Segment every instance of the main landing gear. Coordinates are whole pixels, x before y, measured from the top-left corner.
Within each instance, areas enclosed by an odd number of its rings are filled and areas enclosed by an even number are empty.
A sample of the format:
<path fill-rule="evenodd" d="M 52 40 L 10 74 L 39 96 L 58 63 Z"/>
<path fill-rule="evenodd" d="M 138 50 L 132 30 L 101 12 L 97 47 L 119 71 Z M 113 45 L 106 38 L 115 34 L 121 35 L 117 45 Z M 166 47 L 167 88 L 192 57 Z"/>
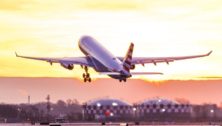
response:
<path fill-rule="evenodd" d="M 126 82 L 126 78 L 124 79 L 119 79 L 119 82 L 123 82 L 121 81 Z"/>
<path fill-rule="evenodd" d="M 88 82 L 86 81 L 91 82 L 90 74 L 88 72 L 88 67 L 86 66 L 84 66 L 85 73 L 82 74 L 84 81 L 84 82 Z"/>

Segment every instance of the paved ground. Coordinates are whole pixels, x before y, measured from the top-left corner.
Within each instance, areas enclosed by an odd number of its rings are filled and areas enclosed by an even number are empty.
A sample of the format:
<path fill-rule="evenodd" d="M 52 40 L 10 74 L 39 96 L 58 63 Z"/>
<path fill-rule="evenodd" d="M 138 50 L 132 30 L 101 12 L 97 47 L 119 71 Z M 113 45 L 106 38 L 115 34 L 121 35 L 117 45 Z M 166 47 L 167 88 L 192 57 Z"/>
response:
<path fill-rule="evenodd" d="M 72 123 L 60 124 L 56 123 L 52 123 L 49 125 L 44 125 L 36 124 L 35 126 L 100 126 L 102 124 L 100 123 Z M 11 124 L 0 123 L 0 126 L 34 126 L 30 124 L 21 123 L 17 123 Z M 126 123 L 108 123 L 105 125 L 110 126 L 126 126 Z M 193 126 L 213 126 L 211 125 L 201 124 L 195 125 L 188 124 L 186 125 Z M 140 124 L 143 126 L 167 126 L 165 125 L 152 125 Z M 135 126 L 134 123 L 129 123 L 129 126 Z M 187 126 L 183 124 L 184 125 L 169 125 L 172 126 Z M 219 125 L 212 125 L 215 126 L 221 126 Z"/>

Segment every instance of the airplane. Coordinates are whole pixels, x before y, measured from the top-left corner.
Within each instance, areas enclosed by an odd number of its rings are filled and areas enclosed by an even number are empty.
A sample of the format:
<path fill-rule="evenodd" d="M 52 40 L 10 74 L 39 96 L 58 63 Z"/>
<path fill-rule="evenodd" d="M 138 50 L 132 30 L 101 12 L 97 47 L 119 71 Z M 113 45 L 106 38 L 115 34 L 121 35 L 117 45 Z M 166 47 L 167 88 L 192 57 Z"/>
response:
<path fill-rule="evenodd" d="M 121 82 L 126 82 L 126 80 L 134 75 L 139 75 L 162 74 L 164 73 L 158 72 L 131 72 L 129 71 L 135 69 L 136 64 L 137 65 L 143 65 L 151 63 L 155 65 L 157 65 L 157 63 L 166 63 L 168 64 L 177 60 L 180 60 L 196 58 L 208 56 L 213 52 L 211 51 L 206 54 L 198 55 L 187 56 L 167 57 L 134 57 L 132 56 L 134 47 L 134 43 L 130 43 L 130 45 L 126 54 L 125 57 L 116 57 L 101 45 L 97 40 L 90 36 L 82 36 L 79 40 L 78 44 L 79 48 L 85 56 L 86 57 L 69 57 L 57 58 L 35 57 L 25 56 L 19 55 L 15 52 L 16 57 L 24 58 L 29 59 L 44 61 L 48 62 L 52 65 L 54 63 L 58 63 L 63 67 L 69 70 L 73 70 L 74 66 L 75 65 L 79 65 L 83 68 L 85 72 L 82 75 L 84 82 L 91 82 L 91 78 L 89 73 L 88 70 L 89 67 L 94 69 L 95 71 L 100 73 L 101 74 L 110 76 L 112 78 L 117 79 Z"/>

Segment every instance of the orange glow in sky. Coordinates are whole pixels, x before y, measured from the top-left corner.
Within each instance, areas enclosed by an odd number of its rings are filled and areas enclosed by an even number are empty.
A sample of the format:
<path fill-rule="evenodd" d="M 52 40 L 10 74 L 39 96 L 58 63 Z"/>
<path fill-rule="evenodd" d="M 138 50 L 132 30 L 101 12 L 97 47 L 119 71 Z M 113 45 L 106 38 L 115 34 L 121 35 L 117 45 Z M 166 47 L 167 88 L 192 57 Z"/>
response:
<path fill-rule="evenodd" d="M 83 56 L 77 45 L 78 39 L 83 35 L 89 35 L 94 37 L 112 52 L 115 56 L 124 56 L 131 41 L 135 43 L 134 56 L 148 57 L 163 56 L 176 56 L 198 54 L 206 53 L 213 49 L 212 55 L 204 58 L 175 62 L 168 65 L 163 63 L 156 66 L 149 64 L 144 67 L 138 66 L 136 71 L 155 71 L 165 73 L 161 76 L 142 76 L 134 77 L 149 80 L 157 80 L 180 79 L 184 80 L 191 79 L 200 79 L 200 77 L 217 77 L 222 76 L 221 70 L 222 66 L 222 15 L 221 0 L 164 0 L 105 0 L 55 0 L 51 1 L 39 0 L 0 0 L 0 76 L 4 76 L 11 77 L 15 76 L 20 77 L 81 77 L 83 70 L 76 65 L 73 71 L 66 70 L 59 65 L 54 65 L 51 67 L 48 63 L 37 61 L 16 58 L 14 54 L 15 50 L 21 55 L 51 57 L 62 57 Z M 91 69 L 92 79 L 101 77 Z"/>

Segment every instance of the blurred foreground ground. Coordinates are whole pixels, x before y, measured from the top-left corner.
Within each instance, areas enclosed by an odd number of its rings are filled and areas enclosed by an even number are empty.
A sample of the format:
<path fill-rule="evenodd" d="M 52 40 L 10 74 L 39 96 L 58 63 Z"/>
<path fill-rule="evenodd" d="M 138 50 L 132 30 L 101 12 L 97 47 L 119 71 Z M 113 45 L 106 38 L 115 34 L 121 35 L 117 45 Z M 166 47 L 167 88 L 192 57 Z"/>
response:
<path fill-rule="evenodd" d="M 68 123 L 64 124 L 52 123 L 53 124 L 45 125 L 35 124 L 35 126 L 98 126 L 103 124 L 100 123 Z M 178 124 L 174 124 L 172 125 L 168 125 L 171 126 L 184 126 L 188 125 L 191 126 L 222 126 L 219 124 L 184 124 L 176 125 Z M 26 123 L 15 123 L 9 124 L 1 123 L 0 125 L 3 126 L 34 126 L 34 125 Z M 106 125 L 111 126 L 125 126 L 128 124 L 126 123 L 106 123 Z M 148 124 L 142 123 L 139 125 L 146 126 L 155 126 L 152 124 Z M 134 123 L 128 123 L 129 126 L 133 126 L 136 124 Z M 154 125 L 157 126 L 165 126 L 168 124 L 163 124 L 161 125 Z"/>

